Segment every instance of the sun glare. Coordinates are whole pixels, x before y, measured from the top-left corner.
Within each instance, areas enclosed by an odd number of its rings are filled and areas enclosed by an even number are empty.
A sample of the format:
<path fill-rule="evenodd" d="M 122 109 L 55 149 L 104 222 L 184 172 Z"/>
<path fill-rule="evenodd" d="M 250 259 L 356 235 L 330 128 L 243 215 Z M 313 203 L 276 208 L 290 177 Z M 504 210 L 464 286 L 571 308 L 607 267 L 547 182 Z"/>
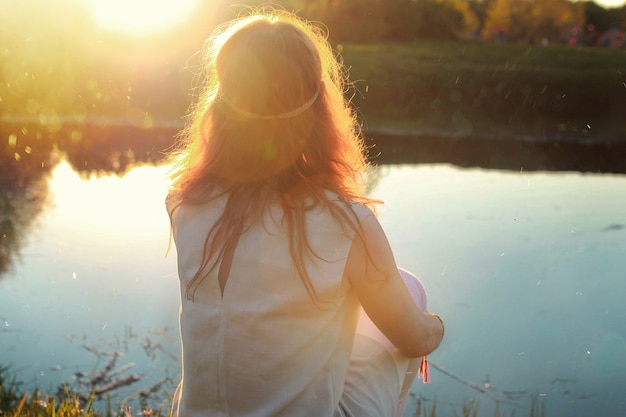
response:
<path fill-rule="evenodd" d="M 127 235 L 131 235 L 140 240 L 152 240 L 154 229 L 159 229 L 156 233 L 163 237 L 162 243 L 167 246 L 167 239 L 169 220 L 163 206 L 167 190 L 166 174 L 168 166 L 153 167 L 149 166 L 138 167 L 130 171 L 123 177 L 109 175 L 87 179 L 80 177 L 72 168 L 67 161 L 63 161 L 54 168 L 50 184 L 50 192 L 54 197 L 54 210 L 60 217 L 57 221 L 62 223 L 69 237 L 74 232 L 78 237 L 87 233 L 95 233 L 102 238 Z"/>
<path fill-rule="evenodd" d="M 596 2 L 606 8 L 615 8 L 619 7 L 626 6 L 626 1 L 622 0 L 602 0 Z"/>
<path fill-rule="evenodd" d="M 196 5 L 197 0 L 83 0 L 91 12 L 96 23 L 106 29 L 134 35 L 147 35 L 168 29 L 182 22 L 189 16 Z"/>

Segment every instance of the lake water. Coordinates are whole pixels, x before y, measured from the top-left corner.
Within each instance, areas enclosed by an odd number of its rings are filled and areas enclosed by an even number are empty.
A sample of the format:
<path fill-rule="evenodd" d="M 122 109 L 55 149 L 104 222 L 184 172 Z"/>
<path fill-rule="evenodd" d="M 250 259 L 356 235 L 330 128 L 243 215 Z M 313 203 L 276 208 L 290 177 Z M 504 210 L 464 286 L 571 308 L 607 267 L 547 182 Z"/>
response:
<path fill-rule="evenodd" d="M 497 406 L 504 415 L 528 416 L 534 400 L 537 408 L 544 404 L 547 416 L 624 416 L 626 410 L 626 176 L 612 175 L 464 169 L 444 164 L 388 165 L 377 168 L 371 195 L 385 200 L 380 217 L 395 252 L 398 264 L 420 275 L 429 293 L 429 307 L 446 319 L 446 340 L 430 358 L 434 366 L 430 386 L 416 380 L 405 417 L 429 411 L 436 400 L 438 415 L 460 415 L 462 405 L 474 401 L 480 415 L 493 416 Z M 26 388 L 37 386 L 41 391 L 54 392 L 61 381 L 76 389 L 86 389 L 80 381 L 100 373 L 118 351 L 121 355 L 108 371 L 114 381 L 138 381 L 113 391 L 116 402 L 132 398 L 141 389 L 158 392 L 151 405 L 164 407 L 179 375 L 178 296 L 174 253 L 166 257 L 170 226 L 163 206 L 165 167 L 142 166 L 131 170 L 124 176 L 80 177 L 63 161 L 57 165 L 43 189 L 47 202 L 33 220 L 26 223 L 9 269 L 0 278 L 0 364 L 9 364 Z"/>

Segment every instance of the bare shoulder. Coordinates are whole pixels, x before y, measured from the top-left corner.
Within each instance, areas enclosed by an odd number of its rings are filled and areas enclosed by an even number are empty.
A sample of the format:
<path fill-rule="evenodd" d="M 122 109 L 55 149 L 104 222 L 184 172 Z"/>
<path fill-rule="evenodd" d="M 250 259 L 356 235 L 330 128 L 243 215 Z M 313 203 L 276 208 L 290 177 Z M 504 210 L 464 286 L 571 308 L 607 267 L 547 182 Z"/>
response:
<path fill-rule="evenodd" d="M 355 236 L 347 263 L 346 268 L 346 274 L 353 284 L 358 284 L 361 280 L 374 281 L 380 281 L 388 279 L 390 273 L 395 273 L 397 268 L 393 253 L 386 235 L 376 216 L 370 211 L 368 215 L 364 216 L 360 221 L 360 232 Z"/>
<path fill-rule="evenodd" d="M 180 204 L 180 197 L 177 191 L 172 191 L 167 194 L 167 195 L 165 199 L 165 203 L 166 209 L 171 218 L 171 215 L 172 217 L 174 211 Z"/>

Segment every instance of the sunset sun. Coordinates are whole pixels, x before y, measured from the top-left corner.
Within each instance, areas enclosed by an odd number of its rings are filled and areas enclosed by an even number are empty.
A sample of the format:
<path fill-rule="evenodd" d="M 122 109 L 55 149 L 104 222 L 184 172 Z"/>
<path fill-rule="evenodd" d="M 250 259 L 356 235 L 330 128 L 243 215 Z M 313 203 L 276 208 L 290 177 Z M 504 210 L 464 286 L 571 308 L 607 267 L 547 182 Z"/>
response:
<path fill-rule="evenodd" d="M 102 27 L 109 30 L 135 35 L 143 35 L 155 33 L 172 27 L 182 22 L 189 16 L 196 5 L 197 0 L 83 0 L 90 11 L 95 22 Z"/>

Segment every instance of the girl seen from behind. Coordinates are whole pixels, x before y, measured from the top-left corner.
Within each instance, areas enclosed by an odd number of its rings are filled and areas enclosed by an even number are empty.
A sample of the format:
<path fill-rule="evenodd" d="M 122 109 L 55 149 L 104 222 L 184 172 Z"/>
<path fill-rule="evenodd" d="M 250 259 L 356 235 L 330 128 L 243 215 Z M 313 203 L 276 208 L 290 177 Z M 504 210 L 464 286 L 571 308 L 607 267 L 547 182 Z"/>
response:
<path fill-rule="evenodd" d="M 184 417 L 207 416 L 391 416 L 402 412 L 402 386 L 414 376 L 416 362 L 406 358 L 421 358 L 436 349 L 444 335 L 442 319 L 417 307 L 396 265 L 388 241 L 372 210 L 375 203 L 364 194 L 364 175 L 367 167 L 362 139 L 353 112 L 344 97 L 345 75 L 321 30 L 289 13 L 275 10 L 259 10 L 220 27 L 206 44 L 206 83 L 182 133 L 179 150 L 173 154 L 172 186 L 167 201 L 176 249 L 181 292 L 180 327 L 183 353 L 182 378 L 174 397 L 173 415 Z M 355 331 L 363 308 L 373 323 L 368 333 Z"/>

